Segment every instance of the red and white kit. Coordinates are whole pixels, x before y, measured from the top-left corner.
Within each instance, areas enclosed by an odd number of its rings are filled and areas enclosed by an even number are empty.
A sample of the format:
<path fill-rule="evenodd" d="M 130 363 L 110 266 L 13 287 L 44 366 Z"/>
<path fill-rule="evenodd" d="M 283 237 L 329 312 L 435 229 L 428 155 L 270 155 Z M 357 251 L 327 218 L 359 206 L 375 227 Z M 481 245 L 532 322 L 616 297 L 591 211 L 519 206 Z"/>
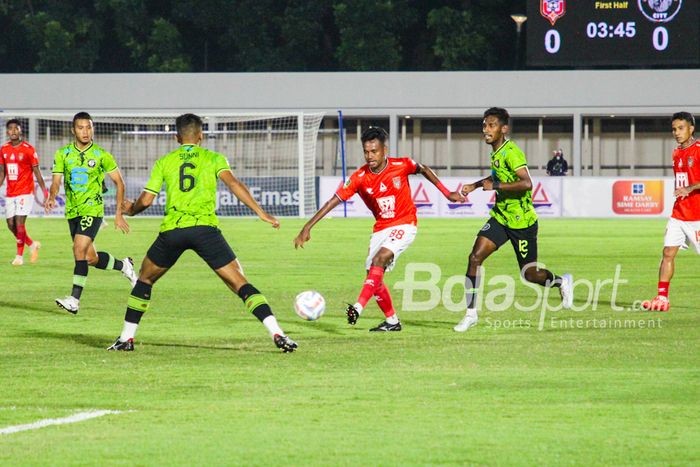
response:
<path fill-rule="evenodd" d="M 4 165 L 6 177 L 7 192 L 6 197 L 6 217 L 9 218 L 16 216 L 28 216 L 31 212 L 34 200 L 34 181 L 33 166 L 39 164 L 38 156 L 33 146 L 23 141 L 21 144 L 15 147 L 10 143 L 4 144 L 0 150 L 0 164 Z"/>
<path fill-rule="evenodd" d="M 674 204 L 672 213 L 667 225 L 664 242 L 664 246 L 675 246 L 686 248 L 690 243 L 694 246 L 698 254 L 700 254 L 700 190 L 695 189 L 685 198 L 678 197 Z M 673 151 L 673 165 L 676 189 L 700 183 L 700 142 L 696 142 L 685 149 L 678 148 Z"/>
<path fill-rule="evenodd" d="M 416 208 L 412 198 L 412 193 L 407 176 L 417 173 L 418 164 L 410 158 L 388 158 L 386 167 L 380 173 L 373 173 L 366 164 L 352 174 L 344 186 L 336 190 L 336 196 L 342 201 L 348 201 L 356 192 L 372 212 L 376 220 L 370 242 L 369 252 L 366 262 L 366 269 L 370 268 L 373 256 L 382 248 L 387 248 L 394 253 L 393 261 L 386 268 L 387 272 L 393 269 L 396 261 L 402 252 L 406 250 L 415 239 L 417 231 L 417 223 Z"/>

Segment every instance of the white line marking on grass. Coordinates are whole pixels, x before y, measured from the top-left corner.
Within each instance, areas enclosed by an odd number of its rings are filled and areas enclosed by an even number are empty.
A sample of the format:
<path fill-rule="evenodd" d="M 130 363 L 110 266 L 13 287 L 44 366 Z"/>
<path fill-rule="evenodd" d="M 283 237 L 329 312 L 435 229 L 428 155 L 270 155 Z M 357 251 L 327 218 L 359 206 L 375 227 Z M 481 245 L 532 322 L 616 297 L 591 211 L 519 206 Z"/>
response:
<path fill-rule="evenodd" d="M 0 435 L 5 435 L 30 430 L 37 429 L 49 426 L 67 424 L 79 422 L 111 414 L 119 414 L 123 413 L 122 411 L 112 410 L 96 410 L 94 411 L 80 412 L 67 417 L 51 419 L 43 419 L 33 423 L 20 425 L 11 426 L 0 429 Z"/>

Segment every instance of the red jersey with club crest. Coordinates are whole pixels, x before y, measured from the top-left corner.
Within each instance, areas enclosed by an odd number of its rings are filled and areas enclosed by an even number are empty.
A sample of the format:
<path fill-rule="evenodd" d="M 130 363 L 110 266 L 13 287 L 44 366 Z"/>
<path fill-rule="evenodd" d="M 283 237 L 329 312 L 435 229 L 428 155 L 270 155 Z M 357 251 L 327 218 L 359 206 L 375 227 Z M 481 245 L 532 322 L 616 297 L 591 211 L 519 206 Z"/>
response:
<path fill-rule="evenodd" d="M 8 142 L 0 148 L 0 164 L 4 165 L 7 187 L 7 197 L 13 197 L 30 194 L 34 193 L 34 185 L 33 166 L 39 164 L 38 156 L 33 146 L 23 141 L 17 147 Z"/>
<path fill-rule="evenodd" d="M 372 212 L 376 220 L 373 231 L 376 232 L 393 226 L 405 224 L 417 225 L 416 208 L 412 198 L 412 193 L 409 185 L 408 176 L 415 173 L 418 168 L 418 164 L 410 158 L 387 158 L 387 165 L 378 173 L 373 173 L 367 164 L 352 174 L 343 187 L 339 188 L 336 192 L 336 196 L 342 201 L 348 201 L 356 192 Z"/>
<path fill-rule="evenodd" d="M 700 183 L 700 142 L 696 142 L 684 149 L 678 148 L 673 151 L 673 167 L 675 179 L 675 189 Z M 696 221 L 700 220 L 700 189 L 696 189 L 684 198 L 676 198 L 671 217 L 684 221 Z"/>

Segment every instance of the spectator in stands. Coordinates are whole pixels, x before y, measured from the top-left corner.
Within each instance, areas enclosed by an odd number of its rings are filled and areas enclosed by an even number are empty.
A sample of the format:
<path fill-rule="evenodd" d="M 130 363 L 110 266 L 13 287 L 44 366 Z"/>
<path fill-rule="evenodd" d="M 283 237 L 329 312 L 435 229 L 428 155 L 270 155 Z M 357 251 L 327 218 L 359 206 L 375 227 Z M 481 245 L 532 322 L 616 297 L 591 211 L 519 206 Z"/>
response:
<path fill-rule="evenodd" d="M 563 158 L 563 151 L 560 147 L 560 149 L 554 150 L 552 159 L 548 162 L 546 170 L 547 175 L 554 176 L 566 176 L 568 171 L 568 165 L 567 161 Z"/>

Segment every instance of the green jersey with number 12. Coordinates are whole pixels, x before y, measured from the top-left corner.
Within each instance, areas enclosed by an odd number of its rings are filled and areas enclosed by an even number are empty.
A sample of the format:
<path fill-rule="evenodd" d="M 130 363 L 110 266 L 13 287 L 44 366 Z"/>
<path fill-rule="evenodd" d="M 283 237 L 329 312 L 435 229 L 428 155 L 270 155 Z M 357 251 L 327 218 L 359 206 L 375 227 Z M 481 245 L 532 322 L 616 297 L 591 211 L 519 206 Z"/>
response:
<path fill-rule="evenodd" d="M 495 203 L 490 213 L 500 224 L 512 229 L 523 229 L 531 226 L 538 220 L 532 201 L 532 191 L 510 192 L 497 190 Z M 520 179 L 515 172 L 522 168 L 527 168 L 527 163 L 525 155 L 512 141 L 508 140 L 491 154 L 491 160 L 492 178 L 503 183 L 511 183 Z"/>
<path fill-rule="evenodd" d="M 179 228 L 198 226 L 218 226 L 218 219 L 215 213 L 217 198 L 217 182 L 219 174 L 223 171 L 230 170 L 229 163 L 223 155 L 201 147 L 197 145 L 185 144 L 176 150 L 158 159 L 155 164 L 144 190 L 157 196 L 160 192 L 162 185 L 165 184 L 166 201 L 165 216 L 160 228 L 161 232 Z"/>

